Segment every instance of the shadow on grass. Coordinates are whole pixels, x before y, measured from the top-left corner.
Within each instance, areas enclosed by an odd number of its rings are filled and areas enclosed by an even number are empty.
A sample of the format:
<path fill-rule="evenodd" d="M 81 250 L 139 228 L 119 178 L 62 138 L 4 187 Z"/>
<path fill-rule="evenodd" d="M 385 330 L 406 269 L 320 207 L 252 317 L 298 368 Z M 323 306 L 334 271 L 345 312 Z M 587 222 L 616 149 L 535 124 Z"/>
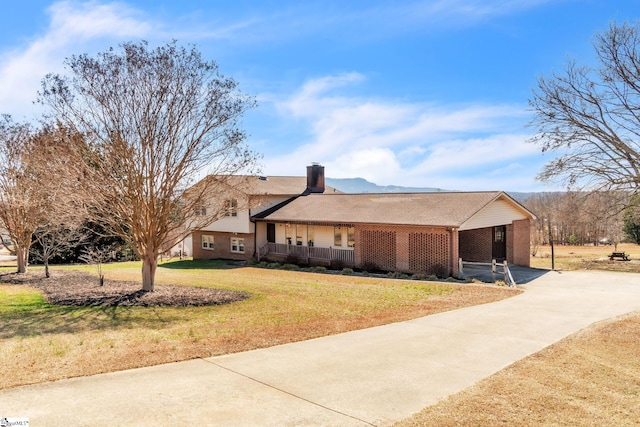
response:
<path fill-rule="evenodd" d="M 228 260 L 217 259 L 213 260 L 185 260 L 171 261 L 158 264 L 158 268 L 179 269 L 189 270 L 200 269 L 206 270 L 238 268 L 238 265 L 233 265 L 234 261 Z"/>
<path fill-rule="evenodd" d="M 26 338 L 52 334 L 71 334 L 80 332 L 125 329 L 142 327 L 152 329 L 160 329 L 169 323 L 181 320 L 183 318 L 165 310 L 154 307 L 94 306 L 90 307 L 62 306 L 48 304 L 44 302 L 36 302 L 32 304 L 25 304 L 17 309 L 0 312 L 0 323 L 2 327 L 0 331 L 0 339 L 8 339 L 18 337 Z"/>

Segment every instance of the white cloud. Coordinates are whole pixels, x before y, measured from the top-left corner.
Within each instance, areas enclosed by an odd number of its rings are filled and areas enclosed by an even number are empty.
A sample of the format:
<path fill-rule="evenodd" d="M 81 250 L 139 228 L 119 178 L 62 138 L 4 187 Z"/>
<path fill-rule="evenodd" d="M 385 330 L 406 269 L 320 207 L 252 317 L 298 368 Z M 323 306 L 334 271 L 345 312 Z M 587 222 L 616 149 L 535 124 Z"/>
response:
<path fill-rule="evenodd" d="M 294 116 L 304 120 L 311 134 L 310 139 L 283 156 L 266 157 L 267 173 L 299 174 L 305 164 L 320 162 L 324 164 L 330 177 L 362 177 L 378 184 L 437 187 L 452 189 L 498 189 L 507 181 L 530 186 L 535 175 L 525 166 L 540 160 L 537 147 L 527 142 L 528 135 L 522 131 L 526 115 L 523 107 L 515 105 L 475 105 L 445 106 L 343 95 L 338 92 L 365 80 L 361 74 L 351 73 L 307 81 L 300 90 L 278 105 L 279 112 L 286 117 Z M 509 168 L 521 162 L 524 166 Z"/>
<path fill-rule="evenodd" d="M 51 72 L 62 72 L 64 58 L 74 54 L 82 53 L 91 48 L 105 48 L 109 44 L 127 37 L 132 38 L 142 37 L 152 32 L 152 25 L 138 17 L 139 12 L 120 3 L 107 3 L 103 4 L 96 2 L 79 3 L 64 1 L 53 4 L 47 11 L 50 16 L 50 24 L 45 32 L 35 37 L 24 46 L 3 53 L 0 57 L 0 103 L 3 107 L 3 113 L 11 113 L 19 120 L 33 115 L 38 109 L 32 105 L 44 75 Z"/>

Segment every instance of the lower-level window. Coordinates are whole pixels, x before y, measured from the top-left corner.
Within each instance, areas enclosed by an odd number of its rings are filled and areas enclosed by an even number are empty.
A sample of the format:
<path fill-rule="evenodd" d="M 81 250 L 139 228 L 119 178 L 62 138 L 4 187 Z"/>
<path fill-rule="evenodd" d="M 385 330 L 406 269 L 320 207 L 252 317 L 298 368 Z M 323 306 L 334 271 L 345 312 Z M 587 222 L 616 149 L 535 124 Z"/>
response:
<path fill-rule="evenodd" d="M 202 247 L 203 249 L 212 250 L 214 249 L 214 236 L 212 235 L 202 235 L 201 238 L 202 243 Z"/>
<path fill-rule="evenodd" d="M 232 238 L 231 241 L 231 252 L 238 253 L 244 253 L 245 251 L 244 243 L 244 239 L 242 238 Z"/>

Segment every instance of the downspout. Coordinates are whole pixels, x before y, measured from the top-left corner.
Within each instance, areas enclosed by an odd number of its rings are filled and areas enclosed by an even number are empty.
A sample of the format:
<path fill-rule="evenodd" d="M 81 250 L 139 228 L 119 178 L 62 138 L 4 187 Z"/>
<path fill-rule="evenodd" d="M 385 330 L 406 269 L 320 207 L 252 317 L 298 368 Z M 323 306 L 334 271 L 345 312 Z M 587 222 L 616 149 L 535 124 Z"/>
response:
<path fill-rule="evenodd" d="M 249 217 L 250 221 L 254 226 L 254 251 L 252 257 L 255 258 L 256 258 L 257 254 L 257 224 L 255 221 L 251 220 L 252 216 L 251 213 L 251 209 L 249 209 Z"/>

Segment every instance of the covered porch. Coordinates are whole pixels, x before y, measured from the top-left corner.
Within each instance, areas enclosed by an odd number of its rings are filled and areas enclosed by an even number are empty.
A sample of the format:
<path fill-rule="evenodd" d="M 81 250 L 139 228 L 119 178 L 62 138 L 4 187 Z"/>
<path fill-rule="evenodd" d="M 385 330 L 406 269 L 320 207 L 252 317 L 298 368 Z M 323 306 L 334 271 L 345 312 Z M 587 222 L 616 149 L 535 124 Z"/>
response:
<path fill-rule="evenodd" d="M 285 260 L 291 257 L 295 257 L 298 262 L 302 262 L 307 264 L 328 265 L 338 262 L 343 266 L 353 268 L 355 264 L 354 250 L 350 249 L 341 249 L 330 247 L 325 247 L 307 246 L 268 242 L 259 248 L 257 253 L 259 261 L 265 258 L 277 260 Z"/>

